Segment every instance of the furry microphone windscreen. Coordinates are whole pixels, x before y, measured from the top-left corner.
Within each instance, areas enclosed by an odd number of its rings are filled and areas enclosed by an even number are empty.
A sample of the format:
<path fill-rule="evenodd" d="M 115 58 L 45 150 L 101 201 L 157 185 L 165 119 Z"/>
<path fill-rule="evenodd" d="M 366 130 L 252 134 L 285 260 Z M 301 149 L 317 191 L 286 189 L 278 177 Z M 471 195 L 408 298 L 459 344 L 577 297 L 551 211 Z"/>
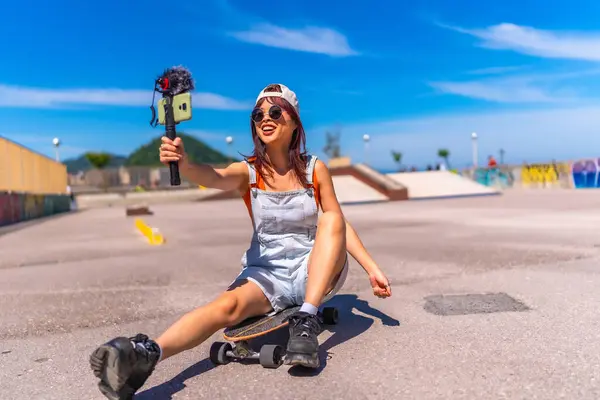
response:
<path fill-rule="evenodd" d="M 161 78 L 167 78 L 169 83 L 169 87 L 170 91 L 173 96 L 194 90 L 194 82 L 190 71 L 185 68 L 181 66 L 175 66 L 177 67 L 172 67 L 166 70 L 165 71 Z"/>

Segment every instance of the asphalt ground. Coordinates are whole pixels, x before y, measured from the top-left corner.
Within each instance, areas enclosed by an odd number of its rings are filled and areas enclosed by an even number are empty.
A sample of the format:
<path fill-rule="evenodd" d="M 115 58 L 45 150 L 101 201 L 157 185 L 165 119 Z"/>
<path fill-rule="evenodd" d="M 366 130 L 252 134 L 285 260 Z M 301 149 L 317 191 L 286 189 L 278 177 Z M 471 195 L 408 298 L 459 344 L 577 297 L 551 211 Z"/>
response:
<path fill-rule="evenodd" d="M 199 347 L 162 362 L 135 399 L 506 399 L 600 399 L 600 273 L 599 259 L 600 191 L 512 190 L 500 196 L 346 206 L 344 212 L 392 283 L 393 297 L 383 300 L 372 295 L 367 277 L 353 259 L 345 288 L 329 303 L 340 307 L 340 323 L 320 336 L 322 368 L 309 372 L 296 368 L 263 369 L 259 364 L 232 363 L 216 367 L 207 359 L 211 342 L 222 339 L 220 331 Z M 163 246 L 149 246 L 121 207 L 88 210 L 32 223 L 23 228 L 0 232 L 0 399 L 103 399 L 87 360 L 95 347 L 113 337 L 143 332 L 155 337 L 184 313 L 215 298 L 237 275 L 252 229 L 242 200 L 212 202 L 152 205 L 153 216 L 142 217 L 149 225 L 159 228 L 167 240 Z M 268 340 L 285 345 L 286 331 L 280 331 Z"/>

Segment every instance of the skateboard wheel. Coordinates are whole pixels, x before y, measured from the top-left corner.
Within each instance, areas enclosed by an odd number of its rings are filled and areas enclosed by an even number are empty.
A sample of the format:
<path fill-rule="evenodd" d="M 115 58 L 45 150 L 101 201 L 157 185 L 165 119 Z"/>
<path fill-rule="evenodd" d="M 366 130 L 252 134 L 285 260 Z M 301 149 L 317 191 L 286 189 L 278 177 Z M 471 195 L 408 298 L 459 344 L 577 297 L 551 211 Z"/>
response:
<path fill-rule="evenodd" d="M 259 359 L 261 365 L 265 368 L 277 368 L 282 365 L 283 360 L 284 350 L 281 346 L 277 345 L 263 345 L 260 350 Z"/>
<path fill-rule="evenodd" d="M 233 348 L 230 343 L 222 342 L 216 342 L 211 345 L 210 352 L 210 359 L 213 364 L 218 365 L 223 365 L 227 364 L 231 361 L 227 356 L 227 351 L 231 351 Z"/>
<path fill-rule="evenodd" d="M 338 321 L 338 312 L 337 308 L 333 307 L 325 307 L 323 310 L 323 322 L 327 325 L 336 325 Z"/>

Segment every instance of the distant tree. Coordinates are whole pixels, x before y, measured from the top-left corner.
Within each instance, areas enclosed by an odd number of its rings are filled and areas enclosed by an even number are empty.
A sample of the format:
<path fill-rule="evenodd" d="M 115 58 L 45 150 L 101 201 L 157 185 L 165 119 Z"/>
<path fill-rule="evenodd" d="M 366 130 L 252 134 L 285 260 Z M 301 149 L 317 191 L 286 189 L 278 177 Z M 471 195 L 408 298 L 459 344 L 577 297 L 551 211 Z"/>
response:
<path fill-rule="evenodd" d="M 93 167 L 99 170 L 101 177 L 101 186 L 106 192 L 108 188 L 108 183 L 104 169 L 110 163 L 111 159 L 111 154 L 103 152 L 85 152 L 85 157 Z"/>
<path fill-rule="evenodd" d="M 443 148 L 438 150 L 438 157 L 439 157 L 443 159 L 448 169 L 450 169 L 449 160 L 450 153 L 448 149 L 445 149 Z"/>
<path fill-rule="evenodd" d="M 335 132 L 331 132 L 327 131 L 326 134 L 326 143 L 323 149 L 325 153 L 330 159 L 340 157 L 341 155 L 340 136 L 340 132 L 337 128 Z"/>
<path fill-rule="evenodd" d="M 94 168 L 101 170 L 105 168 L 109 164 L 111 160 L 111 154 L 103 152 L 89 152 L 84 154 L 86 158 Z"/>
<path fill-rule="evenodd" d="M 392 152 L 391 153 L 394 161 L 397 165 L 399 170 L 401 170 L 402 166 L 402 158 L 403 154 L 401 152 L 397 152 L 392 150 Z"/>

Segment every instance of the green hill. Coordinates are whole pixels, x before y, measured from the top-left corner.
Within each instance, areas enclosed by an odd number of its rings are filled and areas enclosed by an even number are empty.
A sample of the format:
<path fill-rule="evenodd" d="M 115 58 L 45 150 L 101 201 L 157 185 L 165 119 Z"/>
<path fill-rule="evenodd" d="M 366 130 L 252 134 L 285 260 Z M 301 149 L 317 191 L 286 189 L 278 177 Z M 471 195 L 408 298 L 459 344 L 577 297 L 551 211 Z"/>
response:
<path fill-rule="evenodd" d="M 107 168 L 125 166 L 162 166 L 159 160 L 159 149 L 162 135 L 140 147 L 128 156 L 116 155 L 112 154 L 111 160 Z M 200 140 L 190 135 L 183 133 L 178 133 L 178 136 L 182 138 L 184 142 L 186 151 L 191 161 L 197 163 L 220 164 L 224 164 L 237 160 L 234 158 L 233 160 L 220 152 L 212 148 Z M 92 168 L 84 154 L 78 157 L 62 161 L 67 167 L 68 173 L 76 173 L 80 171 L 86 171 Z"/>
<path fill-rule="evenodd" d="M 74 174 L 80 171 L 86 171 L 92 168 L 92 166 L 84 155 L 82 155 L 76 158 L 67 159 L 63 161 L 67 168 L 68 173 L 72 173 Z M 123 166 L 128 157 L 113 154 L 110 162 L 107 168 Z"/>
<path fill-rule="evenodd" d="M 184 142 L 186 152 L 190 160 L 195 163 L 220 164 L 228 163 L 232 160 L 222 153 L 212 148 L 197 138 L 181 132 L 177 134 Z M 162 166 L 159 160 L 159 148 L 161 144 L 161 136 L 142 146 L 133 152 L 127 159 L 125 166 Z"/>

